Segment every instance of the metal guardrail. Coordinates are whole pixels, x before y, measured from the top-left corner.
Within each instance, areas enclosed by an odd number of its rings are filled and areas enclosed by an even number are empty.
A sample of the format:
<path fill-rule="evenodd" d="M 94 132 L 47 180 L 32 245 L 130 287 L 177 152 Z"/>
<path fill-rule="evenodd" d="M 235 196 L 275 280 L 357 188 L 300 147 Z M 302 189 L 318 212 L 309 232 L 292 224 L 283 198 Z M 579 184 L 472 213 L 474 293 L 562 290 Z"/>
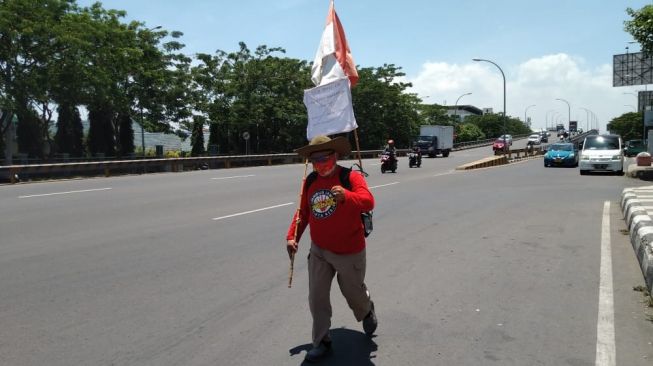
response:
<path fill-rule="evenodd" d="M 495 151 L 495 155 L 499 155 L 507 156 L 508 159 L 519 159 L 523 157 L 527 157 L 534 156 L 543 155 L 545 150 L 541 147 L 535 148 L 530 148 L 526 148 L 518 149 L 512 149 L 504 151 L 499 150 Z"/>
<path fill-rule="evenodd" d="M 274 165 L 298 163 L 303 162 L 297 154 L 290 153 L 286 154 L 245 155 L 223 156 L 215 156 L 180 158 L 170 158 L 131 160 L 122 160 L 67 163 L 18 165 L 0 166 L 0 181 L 15 183 L 25 179 L 82 176 L 110 176 L 116 174 L 138 174 L 158 172 L 178 172 L 186 170 L 209 169 L 228 168 L 246 166 Z M 361 151 L 361 158 L 377 157 L 381 150 L 372 150 L 368 151 Z"/>
<path fill-rule="evenodd" d="M 291 153 L 281 154 L 215 156 L 176 158 L 137 159 L 129 160 L 102 160 L 78 162 L 35 164 L 25 164 L 0 166 L 0 182 L 16 183 L 22 180 L 32 179 L 61 178 L 84 176 L 108 176 L 122 174 L 139 174 L 159 172 L 178 172 L 186 170 L 230 168 L 234 167 L 289 164 L 303 162 L 297 154 Z M 455 151 L 491 145 L 495 139 L 477 141 L 454 144 L 453 150 Z M 360 152 L 362 158 L 373 158 L 378 157 L 382 150 L 366 150 Z M 399 149 L 397 155 L 404 156 L 408 153 L 409 149 Z M 518 139 L 526 135 L 513 137 Z M 350 159 L 354 156 L 353 151 Z"/>

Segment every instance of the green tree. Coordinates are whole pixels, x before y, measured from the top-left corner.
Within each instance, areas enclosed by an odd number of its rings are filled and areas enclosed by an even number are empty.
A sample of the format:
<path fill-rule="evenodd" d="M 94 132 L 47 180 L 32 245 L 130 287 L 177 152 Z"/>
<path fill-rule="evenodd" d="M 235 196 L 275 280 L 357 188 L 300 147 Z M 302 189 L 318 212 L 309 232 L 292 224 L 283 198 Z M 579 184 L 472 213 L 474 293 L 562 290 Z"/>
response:
<path fill-rule="evenodd" d="M 485 135 L 481 129 L 475 124 L 471 123 L 464 123 L 459 125 L 457 131 L 456 130 L 457 135 L 456 142 L 463 142 L 480 140 L 485 139 Z"/>
<path fill-rule="evenodd" d="M 192 149 L 191 152 L 191 156 L 200 156 L 204 155 L 205 151 L 204 144 L 203 130 L 205 122 L 205 119 L 201 116 L 194 116 L 194 120 L 192 129 L 191 140 Z"/>
<path fill-rule="evenodd" d="M 648 54 L 653 54 L 653 5 L 644 5 L 640 10 L 635 10 L 627 7 L 626 12 L 632 19 L 624 22 L 626 31 L 631 34 L 634 39 L 640 44 L 643 51 Z"/>
<path fill-rule="evenodd" d="M 607 125 L 607 129 L 613 133 L 621 135 L 623 140 L 642 139 L 643 131 L 643 119 L 641 113 L 630 112 L 622 115 L 611 120 Z"/>
<path fill-rule="evenodd" d="M 422 120 L 422 124 L 427 125 L 455 125 L 455 121 L 451 117 L 447 115 L 447 107 L 436 104 L 421 104 L 418 109 L 420 113 Z"/>
<path fill-rule="evenodd" d="M 54 138 L 56 150 L 60 153 L 66 153 L 74 157 L 82 157 L 84 152 L 83 145 L 83 128 L 80 115 L 78 108 L 71 105 L 61 104 L 57 110 L 58 115 L 57 126 L 57 131 Z"/>
<path fill-rule="evenodd" d="M 410 143 L 418 133 L 422 119 L 418 111 L 421 100 L 414 95 L 406 93 L 405 90 L 412 85 L 408 83 L 397 82 L 397 78 L 404 76 L 401 68 L 391 64 L 386 64 L 381 67 L 375 68 L 363 68 L 359 70 L 359 82 L 352 92 L 353 105 L 358 125 L 359 138 L 362 149 L 377 149 L 384 145 L 388 139 L 393 138 L 397 147 L 408 147 Z"/>
<path fill-rule="evenodd" d="M 119 158 L 120 157 L 126 156 L 134 152 L 135 148 L 134 141 L 134 134 L 132 118 L 130 117 L 129 113 L 121 113 L 118 118 L 119 122 L 118 127 L 117 154 Z"/>
<path fill-rule="evenodd" d="M 90 124 L 87 141 L 89 153 L 92 155 L 102 154 L 108 157 L 115 155 L 115 139 L 114 130 L 112 122 L 113 114 L 110 106 L 103 106 L 93 105 L 89 107 L 88 119 Z"/>
<path fill-rule="evenodd" d="M 284 49 L 259 46 L 253 54 L 246 45 L 241 42 L 238 51 L 229 53 L 218 50 L 215 55 L 201 54 L 197 56 L 201 63 L 191 69 L 194 110 L 200 111 L 205 118 L 211 122 L 209 144 L 218 144 L 223 152 L 244 152 L 244 142 L 241 136 L 243 131 L 249 132 L 252 149 L 256 152 L 286 151 L 291 146 L 298 146 L 305 143 L 306 110 L 303 104 L 303 90 L 310 87 L 310 69 L 305 61 L 277 57 L 277 53 L 284 53 Z"/>
<path fill-rule="evenodd" d="M 52 113 L 46 108 L 50 84 L 49 69 L 61 53 L 62 43 L 58 41 L 56 27 L 67 12 L 74 9 L 74 0 L 5 0 L 0 3 L 0 109 L 14 113 L 18 118 L 18 128 L 23 136 L 18 138 L 21 145 L 20 150 L 34 156 L 43 157 L 43 143 L 48 137 L 48 124 Z M 35 116 L 35 108 L 42 108 L 41 117 Z M 0 128 L 7 129 L 6 119 Z M 27 134 L 34 138 L 26 139 Z"/>
<path fill-rule="evenodd" d="M 19 148 L 19 152 L 26 154 L 30 157 L 41 157 L 43 153 L 42 145 L 43 141 L 39 122 L 39 118 L 33 110 L 24 110 L 20 109 L 17 115 L 19 122 L 17 126 L 16 133 Z"/>
<path fill-rule="evenodd" d="M 504 118 L 499 114 L 485 114 L 480 116 L 472 115 L 465 117 L 465 123 L 471 123 L 476 125 L 482 131 L 486 138 L 493 138 L 498 137 L 504 133 Z M 505 122 L 505 133 L 515 135 L 526 134 L 530 133 L 530 128 L 524 124 L 521 120 L 508 116 Z"/>

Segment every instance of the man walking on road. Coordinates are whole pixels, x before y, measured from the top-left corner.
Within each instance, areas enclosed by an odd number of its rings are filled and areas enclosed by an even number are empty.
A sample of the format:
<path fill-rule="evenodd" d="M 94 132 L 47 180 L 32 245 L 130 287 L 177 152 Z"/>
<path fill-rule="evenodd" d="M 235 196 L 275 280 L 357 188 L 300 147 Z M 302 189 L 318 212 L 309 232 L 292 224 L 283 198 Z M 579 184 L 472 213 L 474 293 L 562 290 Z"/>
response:
<path fill-rule="evenodd" d="M 309 306 L 313 320 L 312 335 L 313 347 L 306 355 L 306 361 L 314 362 L 329 354 L 331 350 L 331 340 L 329 334 L 332 312 L 330 300 L 330 290 L 333 278 L 336 274 L 339 286 L 356 319 L 363 322 L 363 328 L 366 334 L 372 335 L 378 326 L 373 304 L 365 283 L 366 257 L 364 227 L 361 218 L 361 213 L 372 210 L 374 206 L 374 199 L 368 188 L 363 176 L 359 172 L 347 170 L 337 164 L 337 159 L 349 153 L 352 150 L 348 140 L 342 136 L 332 139 L 326 136 L 316 136 L 308 145 L 296 150 L 299 155 L 310 160 L 315 171 L 306 178 L 299 208 L 292 220 L 286 237 L 288 254 L 292 256 L 297 252 L 299 240 L 307 225 L 310 225 L 311 246 L 308 258 L 309 288 Z M 349 184 L 343 184 L 342 179 L 348 172 Z M 349 186 L 347 190 L 343 185 Z"/>

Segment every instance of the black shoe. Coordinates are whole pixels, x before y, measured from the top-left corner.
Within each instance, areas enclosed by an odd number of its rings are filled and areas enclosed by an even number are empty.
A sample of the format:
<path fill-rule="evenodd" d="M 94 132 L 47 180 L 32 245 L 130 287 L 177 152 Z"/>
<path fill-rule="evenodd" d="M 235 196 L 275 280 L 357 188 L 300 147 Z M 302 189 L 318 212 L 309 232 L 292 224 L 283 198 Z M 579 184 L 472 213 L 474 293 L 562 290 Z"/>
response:
<path fill-rule="evenodd" d="M 375 303 L 371 302 L 371 309 L 370 311 L 363 320 L 363 328 L 365 332 L 368 336 L 370 336 L 374 333 L 377 328 L 378 324 L 377 318 L 374 309 L 374 304 Z"/>
<path fill-rule="evenodd" d="M 306 353 L 305 361 L 310 362 L 316 362 L 322 359 L 331 353 L 331 341 L 321 341 L 317 347 L 314 347 Z"/>

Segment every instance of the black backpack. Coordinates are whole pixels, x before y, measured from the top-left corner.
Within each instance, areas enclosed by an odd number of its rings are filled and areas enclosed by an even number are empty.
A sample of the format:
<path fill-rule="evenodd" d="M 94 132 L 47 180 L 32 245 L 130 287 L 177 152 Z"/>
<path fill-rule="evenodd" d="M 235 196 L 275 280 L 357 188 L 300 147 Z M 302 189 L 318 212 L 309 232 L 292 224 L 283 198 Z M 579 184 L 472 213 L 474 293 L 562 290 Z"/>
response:
<path fill-rule="evenodd" d="M 364 228 L 364 236 L 367 237 L 370 235 L 373 229 L 373 224 L 372 220 L 373 216 L 373 211 L 361 212 L 361 218 Z M 339 175 L 339 179 L 342 186 L 348 190 L 351 190 L 350 175 L 352 169 L 341 167 Z M 304 192 L 308 192 L 308 189 L 310 186 L 318 177 L 317 172 L 313 171 L 306 178 L 304 188 Z"/>

